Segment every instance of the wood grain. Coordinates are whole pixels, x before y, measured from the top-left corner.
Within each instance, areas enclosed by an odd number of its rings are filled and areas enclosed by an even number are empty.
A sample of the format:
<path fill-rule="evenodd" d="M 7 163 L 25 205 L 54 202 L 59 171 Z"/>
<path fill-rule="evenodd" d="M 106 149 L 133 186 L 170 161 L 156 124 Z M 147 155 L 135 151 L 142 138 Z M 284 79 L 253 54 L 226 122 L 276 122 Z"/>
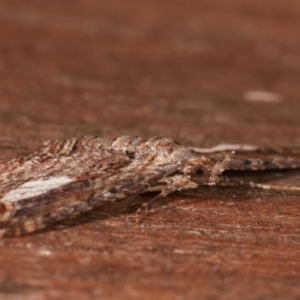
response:
<path fill-rule="evenodd" d="M 298 1 L 220 0 L 201 1 L 191 0 L 141 1 L 133 0 L 125 1 L 38 1 L 2 0 L 0 6 L 0 158 L 4 160 L 28 153 L 46 139 L 58 140 L 85 134 L 112 137 L 125 134 L 146 137 L 169 136 L 185 145 L 209 147 L 222 143 L 247 144 L 265 147 L 300 147 L 300 89 L 299 85 L 300 71 L 299 41 L 300 29 L 300 5 Z M 300 271 L 299 192 L 220 187 L 200 189 L 167 197 L 162 204 L 140 218 L 134 213 L 139 205 L 148 200 L 147 196 L 120 203 L 110 204 L 82 216 L 70 219 L 40 233 L 20 238 L 0 240 L 0 299 L 59 299 L 64 298 L 93 299 L 296 299 L 300 297 Z M 249 92 L 267 91 L 270 101 L 254 93 L 256 101 L 250 100 Z"/>

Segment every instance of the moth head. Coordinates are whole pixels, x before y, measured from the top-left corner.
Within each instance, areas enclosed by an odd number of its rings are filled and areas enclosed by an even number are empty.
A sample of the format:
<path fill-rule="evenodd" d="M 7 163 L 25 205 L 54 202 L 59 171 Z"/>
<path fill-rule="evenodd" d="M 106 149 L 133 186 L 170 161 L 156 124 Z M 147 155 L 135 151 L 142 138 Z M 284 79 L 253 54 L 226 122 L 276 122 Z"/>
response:
<path fill-rule="evenodd" d="M 186 174 L 189 175 L 191 181 L 192 181 L 200 185 L 212 184 L 210 182 L 211 173 L 213 165 L 213 164 L 210 160 L 205 158 L 200 158 L 202 159 L 198 159 L 195 161 L 191 162 L 185 171 Z"/>

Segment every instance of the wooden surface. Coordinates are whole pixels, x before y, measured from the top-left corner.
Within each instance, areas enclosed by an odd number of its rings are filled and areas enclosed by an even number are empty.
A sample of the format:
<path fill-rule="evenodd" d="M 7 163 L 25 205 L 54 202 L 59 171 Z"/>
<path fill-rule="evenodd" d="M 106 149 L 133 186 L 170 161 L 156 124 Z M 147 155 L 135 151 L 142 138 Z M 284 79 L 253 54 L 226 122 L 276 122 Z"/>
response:
<path fill-rule="evenodd" d="M 1 0 L 0 8 L 0 159 L 6 159 L 27 153 L 43 141 L 87 134 L 113 137 L 126 134 L 148 137 L 158 135 L 171 137 L 185 145 L 207 147 L 222 143 L 244 143 L 261 146 L 300 146 L 300 5 L 298 0 L 275 1 L 271 0 L 216 0 L 198 1 L 194 0 L 138 1 L 59 0 L 43 1 Z M 240 188 L 203 188 L 167 197 L 151 212 L 145 213 L 139 223 L 135 212 L 140 204 L 148 200 L 150 196 L 108 205 L 79 217 L 67 220 L 41 233 L 19 238 L 4 239 L 0 241 L 0 299 L 124 299 L 300 299 L 300 193 Z M 264 91 L 270 94 L 253 94 L 254 91 Z"/>

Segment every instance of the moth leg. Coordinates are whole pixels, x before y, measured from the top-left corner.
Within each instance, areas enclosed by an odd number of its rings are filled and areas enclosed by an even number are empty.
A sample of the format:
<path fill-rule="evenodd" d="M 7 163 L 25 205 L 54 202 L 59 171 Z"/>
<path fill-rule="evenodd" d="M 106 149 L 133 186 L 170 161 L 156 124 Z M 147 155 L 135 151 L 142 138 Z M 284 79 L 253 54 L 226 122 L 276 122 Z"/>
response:
<path fill-rule="evenodd" d="M 224 156 L 223 159 L 218 160 L 214 165 L 211 171 L 209 179 L 208 185 L 213 186 L 211 185 L 216 185 L 220 180 L 220 176 L 228 167 L 231 161 L 233 156 L 234 156 L 234 152 L 230 153 L 229 153 Z"/>
<path fill-rule="evenodd" d="M 199 184 L 191 181 L 190 177 L 185 174 L 179 174 L 169 177 L 165 177 L 158 181 L 158 185 L 150 188 L 145 191 L 161 191 L 158 195 L 142 205 L 142 207 L 136 212 L 140 213 L 143 210 L 147 210 L 152 204 L 161 198 L 167 196 L 167 195 L 176 191 L 180 191 L 186 189 L 190 189 L 195 188 L 199 186 Z M 207 185 L 216 185 L 217 182 L 219 182 L 221 173 L 225 171 L 232 158 L 235 153 L 226 153 L 222 158 L 218 158 L 210 172 L 209 180 Z"/>
<path fill-rule="evenodd" d="M 142 205 L 142 207 L 136 212 L 139 213 L 143 210 L 147 210 L 150 207 L 157 201 L 163 197 L 166 197 L 167 195 L 176 191 L 180 191 L 185 189 L 189 189 L 198 187 L 198 184 L 191 181 L 189 177 L 184 174 L 180 174 L 170 177 L 166 177 L 159 181 L 159 183 L 163 183 L 166 185 L 156 186 L 159 188 L 160 186 L 160 193 L 156 196 Z M 150 190 L 153 191 L 155 190 Z"/>

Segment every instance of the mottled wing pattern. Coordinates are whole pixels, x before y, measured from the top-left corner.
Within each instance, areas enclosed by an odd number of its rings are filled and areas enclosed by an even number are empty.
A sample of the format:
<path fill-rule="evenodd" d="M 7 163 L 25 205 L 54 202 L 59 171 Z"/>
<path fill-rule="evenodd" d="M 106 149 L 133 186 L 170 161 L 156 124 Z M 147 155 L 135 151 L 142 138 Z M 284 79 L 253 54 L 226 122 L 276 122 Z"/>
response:
<path fill-rule="evenodd" d="M 0 236 L 15 236 L 36 231 L 54 222 L 98 206 L 104 201 L 111 201 L 137 194 L 164 176 L 168 171 L 153 164 L 154 157 L 147 155 L 133 159 L 131 153 L 111 150 L 113 140 L 89 137 L 84 137 L 80 139 L 73 139 L 63 142 L 47 143 L 30 156 L 12 160 L 0 165 L 0 191 L 1 195 L 0 206 Z"/>

